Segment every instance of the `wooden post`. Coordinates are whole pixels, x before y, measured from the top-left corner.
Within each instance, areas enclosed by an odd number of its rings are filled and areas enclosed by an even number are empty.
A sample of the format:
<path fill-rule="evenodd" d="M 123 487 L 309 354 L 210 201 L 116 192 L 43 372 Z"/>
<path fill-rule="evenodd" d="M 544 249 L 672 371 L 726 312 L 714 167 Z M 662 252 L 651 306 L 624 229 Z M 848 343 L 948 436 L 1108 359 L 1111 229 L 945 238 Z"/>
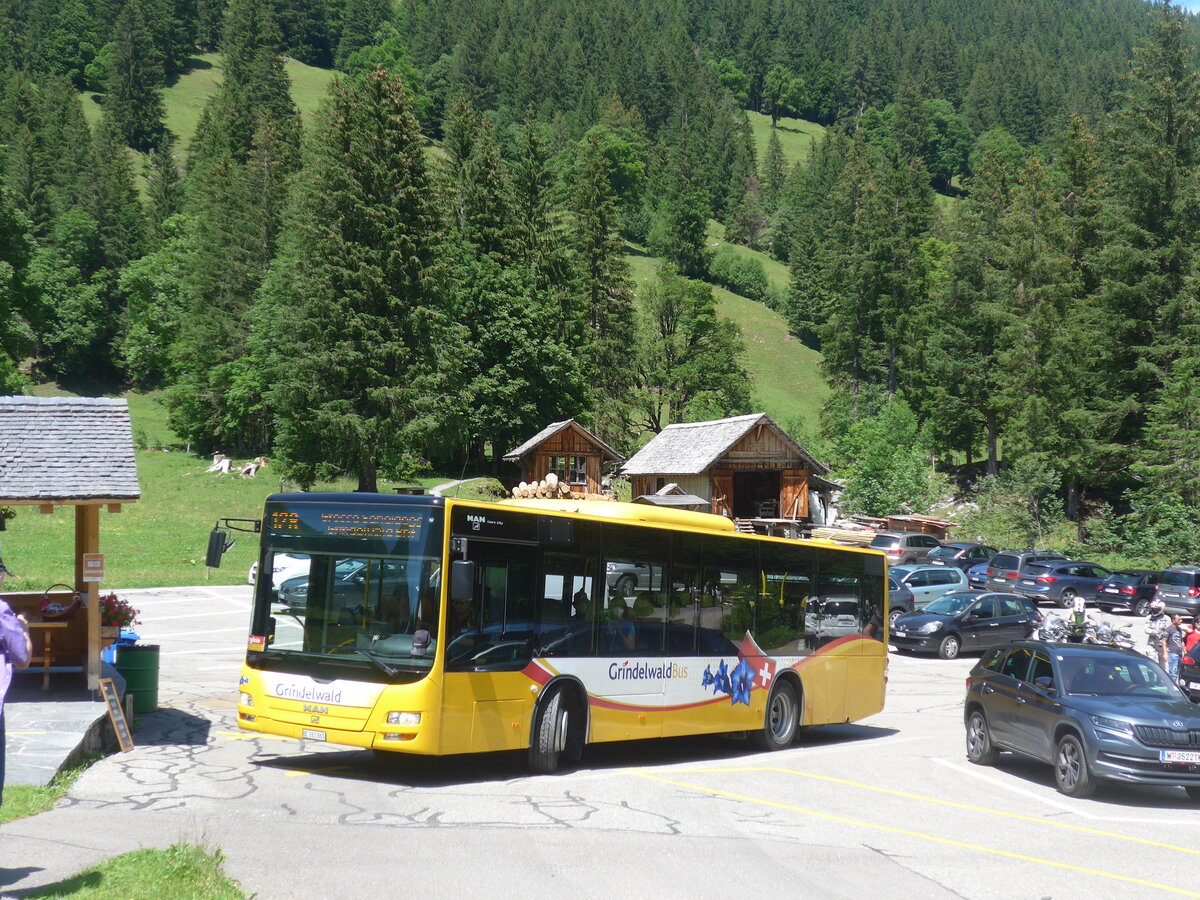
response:
<path fill-rule="evenodd" d="M 101 617 L 99 606 L 99 584 L 95 582 L 82 583 L 82 553 L 100 553 L 99 528 L 99 506 L 95 504 L 77 506 L 76 529 L 76 539 L 77 549 L 82 543 L 82 550 L 77 555 L 76 563 L 77 577 L 77 591 L 86 588 L 87 618 L 87 643 L 85 659 L 85 670 L 88 689 L 94 691 L 99 689 L 102 644 L 100 635 Z"/>

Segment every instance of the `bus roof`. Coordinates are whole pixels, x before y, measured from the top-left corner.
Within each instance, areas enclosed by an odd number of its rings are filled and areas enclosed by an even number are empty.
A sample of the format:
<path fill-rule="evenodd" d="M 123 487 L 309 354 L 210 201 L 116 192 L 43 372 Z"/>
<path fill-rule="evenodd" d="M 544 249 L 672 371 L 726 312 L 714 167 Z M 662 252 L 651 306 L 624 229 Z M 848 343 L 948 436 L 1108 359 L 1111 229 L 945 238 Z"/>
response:
<path fill-rule="evenodd" d="M 684 510 L 657 507 L 645 504 L 597 500 L 506 499 L 498 502 L 498 505 L 517 507 L 525 509 L 574 513 L 617 520 L 686 527 L 703 530 L 724 532 L 737 531 L 734 522 L 725 516 Z"/>

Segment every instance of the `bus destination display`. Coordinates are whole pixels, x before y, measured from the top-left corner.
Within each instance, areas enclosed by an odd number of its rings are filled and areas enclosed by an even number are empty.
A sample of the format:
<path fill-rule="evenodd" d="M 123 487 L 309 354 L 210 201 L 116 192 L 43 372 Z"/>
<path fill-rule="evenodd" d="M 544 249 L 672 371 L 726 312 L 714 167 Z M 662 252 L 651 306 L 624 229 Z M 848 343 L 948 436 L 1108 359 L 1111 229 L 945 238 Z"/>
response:
<path fill-rule="evenodd" d="M 270 515 L 270 531 L 277 534 L 319 533 L 333 537 L 344 537 L 407 541 L 412 541 L 420 536 L 425 526 L 427 514 L 352 511 L 314 510 L 303 515 L 299 511 L 287 510 L 271 510 Z"/>

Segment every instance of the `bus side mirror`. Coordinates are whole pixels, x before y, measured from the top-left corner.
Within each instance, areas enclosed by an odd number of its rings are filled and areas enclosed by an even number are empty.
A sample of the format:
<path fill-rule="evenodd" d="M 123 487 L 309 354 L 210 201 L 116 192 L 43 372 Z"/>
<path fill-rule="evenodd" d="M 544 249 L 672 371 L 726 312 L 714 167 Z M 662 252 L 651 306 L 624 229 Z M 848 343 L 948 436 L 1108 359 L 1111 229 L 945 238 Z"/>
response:
<path fill-rule="evenodd" d="M 451 562 L 450 601 L 471 601 L 473 597 L 475 579 L 476 565 L 475 561 L 461 560 L 455 560 Z"/>
<path fill-rule="evenodd" d="M 209 568 L 219 568 L 223 553 L 229 550 L 236 542 L 232 539 L 226 543 L 227 533 L 215 527 L 210 534 L 206 554 L 205 565 Z"/>

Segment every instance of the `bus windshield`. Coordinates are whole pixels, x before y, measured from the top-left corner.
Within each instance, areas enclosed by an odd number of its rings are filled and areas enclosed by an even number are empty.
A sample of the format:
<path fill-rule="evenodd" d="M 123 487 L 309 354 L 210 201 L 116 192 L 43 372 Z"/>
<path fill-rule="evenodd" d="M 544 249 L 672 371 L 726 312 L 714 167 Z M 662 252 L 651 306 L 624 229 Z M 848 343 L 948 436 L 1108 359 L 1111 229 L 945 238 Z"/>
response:
<path fill-rule="evenodd" d="M 440 567 L 437 557 L 417 556 L 375 558 L 313 553 L 308 573 L 294 576 L 280 583 L 274 608 L 276 624 L 271 650 L 341 656 L 358 656 L 384 668 L 414 665 L 428 669 L 432 662 L 437 640 Z"/>
<path fill-rule="evenodd" d="M 248 655 L 254 665 L 295 670 L 289 659 L 311 674 L 381 681 L 403 680 L 402 673 L 426 674 L 432 666 L 437 648 L 441 578 L 442 512 L 427 505 L 330 502 L 317 494 L 302 498 L 270 498 L 266 508 L 263 551 L 257 571 L 273 575 L 257 580 L 253 633 L 265 635 L 260 649 Z"/>

